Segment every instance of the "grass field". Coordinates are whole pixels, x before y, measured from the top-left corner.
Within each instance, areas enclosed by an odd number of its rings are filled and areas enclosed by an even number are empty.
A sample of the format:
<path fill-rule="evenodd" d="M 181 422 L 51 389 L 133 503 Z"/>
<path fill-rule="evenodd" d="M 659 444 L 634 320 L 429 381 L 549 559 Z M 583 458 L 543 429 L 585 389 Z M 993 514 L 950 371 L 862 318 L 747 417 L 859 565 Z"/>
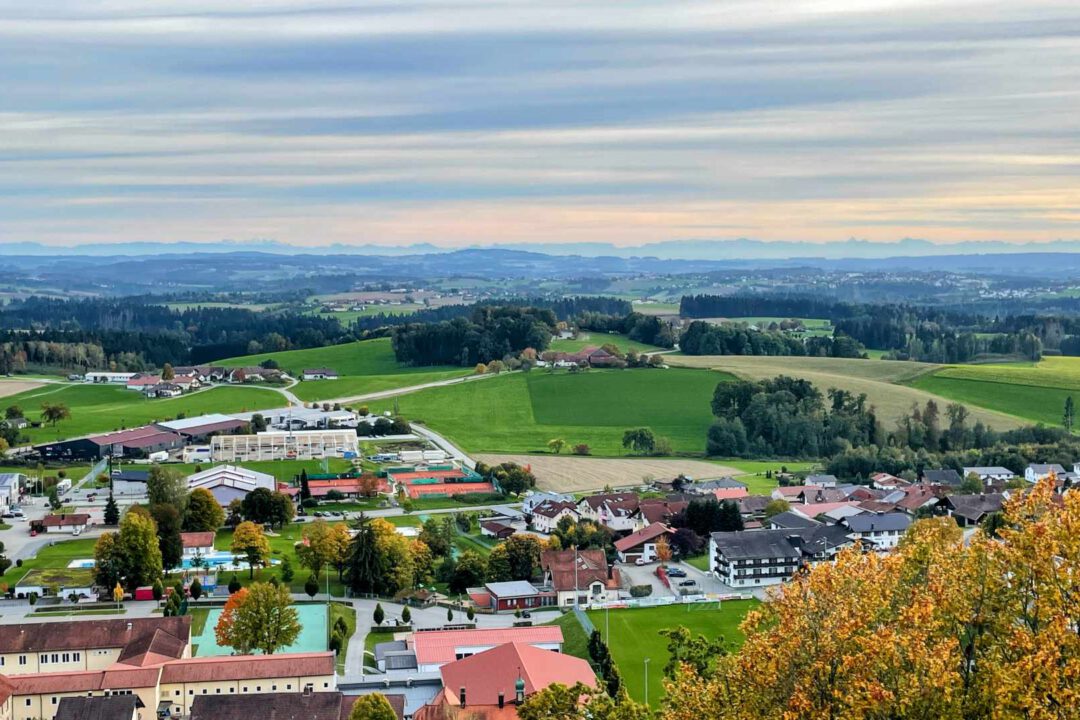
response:
<path fill-rule="evenodd" d="M 942 367 L 937 365 L 914 362 L 826 358 L 732 356 L 669 356 L 666 361 L 673 366 L 711 368 L 749 379 L 771 378 L 781 374 L 808 379 L 823 392 L 834 387 L 865 394 L 887 427 L 892 427 L 895 419 L 909 411 L 913 403 L 924 404 L 929 399 L 935 399 L 942 408 L 950 401 L 945 396 L 933 394 L 919 387 L 916 380 Z M 1022 424 L 1016 417 L 993 410 L 972 406 L 972 422 L 979 419 L 994 429 L 1010 429 Z"/>
<path fill-rule="evenodd" d="M 220 363 L 229 367 L 256 365 L 270 358 L 292 376 L 299 378 L 304 367 L 329 367 L 341 375 L 340 379 L 301 382 L 291 389 L 300 400 L 313 401 L 347 397 L 437 381 L 470 374 L 473 369 L 447 366 L 431 367 L 407 367 L 398 363 L 394 355 L 389 337 L 318 348 L 251 355 L 224 360 Z"/>
<path fill-rule="evenodd" d="M 68 572 L 68 565 L 72 560 L 79 559 L 92 558 L 96 538 L 82 538 L 70 540 L 60 541 L 43 548 L 37 553 L 36 557 L 24 560 L 22 567 L 11 566 L 0 578 L 0 586 L 5 583 L 8 588 L 14 587 L 30 570 L 40 570 L 47 573 L 52 572 Z M 26 526 L 22 525 L 14 532 L 26 532 Z"/>
<path fill-rule="evenodd" d="M 588 650 L 588 637 L 580 623 L 572 612 L 559 615 L 556 619 L 544 624 L 557 625 L 563 630 L 563 652 L 568 655 L 590 661 Z"/>
<path fill-rule="evenodd" d="M 614 344 L 624 352 L 631 349 L 641 352 L 649 353 L 663 350 L 663 348 L 645 344 L 632 340 L 625 335 L 596 332 L 581 332 L 576 338 L 568 339 L 553 339 L 548 350 L 563 352 L 575 352 L 586 347 L 593 346 L 597 347 L 607 344 Z"/>
<path fill-rule="evenodd" d="M 405 303 L 397 305 L 383 305 L 371 304 L 360 310 L 354 310 L 323 312 L 317 309 L 313 310 L 312 313 L 321 317 L 339 320 L 342 324 L 347 325 L 357 319 L 375 316 L 381 314 L 397 316 L 413 314 L 419 310 L 424 309 L 424 305 L 417 303 Z"/>
<path fill-rule="evenodd" d="M 1060 426 L 1066 399 L 1072 395 L 1075 401 L 1080 400 L 1080 358 L 1068 357 L 1048 357 L 1036 363 L 997 364 L 948 366 L 934 373 L 918 377 L 911 383 L 913 387 L 970 405 L 987 408 L 1051 426 Z"/>
<path fill-rule="evenodd" d="M 746 317 L 739 317 L 723 318 L 728 321 L 745 323 L 756 326 L 760 329 L 767 329 L 770 324 L 774 322 L 778 324 L 785 320 L 800 320 L 807 331 L 806 336 L 831 336 L 833 332 L 833 326 L 829 320 L 820 318 L 787 318 L 775 316 L 750 316 Z"/>
<path fill-rule="evenodd" d="M 397 398 L 402 413 L 413 420 L 421 420 L 471 451 L 513 453 L 546 452 L 548 439 L 563 438 L 569 447 L 579 443 L 589 444 L 594 456 L 621 456 L 627 454 L 620 444 L 624 430 L 641 426 L 651 427 L 657 435 L 669 437 L 675 451 L 703 453 L 706 431 L 712 419 L 709 402 L 717 383 L 729 379 L 727 375 L 696 370 L 640 370 L 594 371 L 578 374 L 518 373 L 483 381 L 430 389 Z M 382 401 L 372 404 L 373 410 L 390 409 L 392 402 Z"/>
<path fill-rule="evenodd" d="M 680 303 L 676 302 L 662 302 L 642 301 L 633 303 L 633 310 L 644 315 L 677 315 L 680 310 Z"/>
<path fill-rule="evenodd" d="M 623 678 L 630 696 L 637 701 L 644 701 L 645 674 L 644 659 L 649 658 L 648 687 L 648 699 L 652 707 L 658 707 L 663 694 L 663 668 L 668 660 L 667 639 L 659 634 L 660 630 L 682 626 L 689 628 L 695 635 L 703 635 L 711 639 L 723 637 L 730 650 L 742 644 L 743 636 L 738 627 L 746 613 L 758 604 L 756 600 L 723 602 L 719 607 L 716 603 L 706 603 L 649 608 L 587 611 L 594 626 L 606 637 L 609 648 Z M 605 612 L 610 613 L 610 638 L 605 636 Z"/>
<path fill-rule="evenodd" d="M 49 425 L 38 428 L 28 428 L 24 431 L 34 443 L 135 427 L 155 421 L 175 419 L 182 412 L 189 417 L 207 413 L 231 413 L 279 407 L 285 404 L 284 398 L 273 390 L 235 387 L 217 387 L 170 399 L 147 399 L 138 393 L 119 386 L 91 384 L 45 386 L 7 398 L 4 403 L 21 405 L 29 420 L 39 420 L 42 402 L 65 403 L 71 412 L 71 418 L 60 422 L 54 427 Z"/>

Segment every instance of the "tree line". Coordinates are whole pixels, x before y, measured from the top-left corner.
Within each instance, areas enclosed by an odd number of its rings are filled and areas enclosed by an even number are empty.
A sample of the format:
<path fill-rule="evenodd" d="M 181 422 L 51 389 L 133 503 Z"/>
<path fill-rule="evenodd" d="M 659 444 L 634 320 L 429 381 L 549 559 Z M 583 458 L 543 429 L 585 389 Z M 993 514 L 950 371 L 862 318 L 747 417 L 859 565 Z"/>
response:
<path fill-rule="evenodd" d="M 475 308 L 470 317 L 434 323 L 410 323 L 393 328 L 392 343 L 397 361 L 411 365 L 448 365 L 471 366 L 518 355 L 528 347 L 540 352 L 547 348 L 557 322 L 554 312 L 548 309 L 512 306 L 481 306 Z"/>
<path fill-rule="evenodd" d="M 489 306 L 511 306 L 550 309 L 558 320 L 567 321 L 587 313 L 596 313 L 622 317 L 632 312 L 632 306 L 629 301 L 611 297 L 576 296 L 561 298 L 546 298 L 538 297 L 493 299 L 471 304 L 449 305 L 422 309 L 410 314 L 381 313 L 355 319 L 350 327 L 355 331 L 372 334 L 379 330 L 412 323 L 433 323 L 471 317 L 478 308 Z"/>
<path fill-rule="evenodd" d="M 840 334 L 830 337 L 816 337 L 800 338 L 779 331 L 751 329 L 748 325 L 741 323 L 727 323 L 719 324 L 700 321 L 690 322 L 680 339 L 680 350 L 689 355 L 746 355 L 866 358 L 864 346 L 853 338 Z"/>

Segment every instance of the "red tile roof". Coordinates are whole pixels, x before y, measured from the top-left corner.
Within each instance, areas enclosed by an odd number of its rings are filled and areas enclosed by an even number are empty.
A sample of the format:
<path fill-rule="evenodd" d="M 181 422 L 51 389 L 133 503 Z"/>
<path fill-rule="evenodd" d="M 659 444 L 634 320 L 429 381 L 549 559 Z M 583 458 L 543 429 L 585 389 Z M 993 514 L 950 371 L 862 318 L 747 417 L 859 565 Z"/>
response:
<path fill-rule="evenodd" d="M 334 675 L 334 652 L 304 652 L 279 655 L 220 655 L 209 657 L 191 657 L 165 665 L 161 674 L 161 682 L 214 682 L 220 680 L 257 680 L 261 678 L 289 678 Z"/>
<path fill-rule="evenodd" d="M 108 689 L 131 689 L 157 686 L 161 667 L 112 669 L 94 671 L 44 673 L 7 676 L 12 688 L 12 694 L 16 696 L 78 692 L 86 692 Z"/>
<path fill-rule="evenodd" d="M 445 479 L 462 478 L 467 477 L 465 473 L 457 468 L 453 470 L 430 471 L 394 472 L 388 472 L 388 474 L 394 481 L 408 483 L 413 480 L 424 479 Z"/>
<path fill-rule="evenodd" d="M 712 490 L 712 494 L 719 500 L 740 499 L 749 495 L 748 491 L 746 487 L 738 487 L 736 488 L 719 488 Z"/>
<path fill-rule="evenodd" d="M 575 575 L 576 574 L 578 590 L 589 588 L 592 583 L 601 581 L 606 587 L 616 582 L 608 577 L 608 563 L 603 550 L 591 549 L 576 551 L 567 548 L 566 550 L 546 550 L 541 553 L 541 566 L 551 577 L 551 586 L 558 591 L 571 591 L 575 589 Z M 575 573 L 575 561 L 578 569 Z"/>
<path fill-rule="evenodd" d="M 222 656 L 182 659 L 165 665 L 162 670 L 161 683 L 182 683 L 289 677 L 329 676 L 335 674 L 333 652 L 315 652 L 274 655 Z"/>
<path fill-rule="evenodd" d="M 521 643 L 514 642 L 447 664 L 440 669 L 447 695 L 457 698 L 461 688 L 466 689 L 466 706 L 497 706 L 499 692 L 503 692 L 506 702 L 512 703 L 515 696 L 515 685 L 519 677 L 525 681 L 525 695 L 530 695 L 557 683 L 570 686 L 580 682 L 591 687 L 596 687 L 596 678 L 589 664 L 582 659 Z"/>
<path fill-rule="evenodd" d="M 4 704 L 13 694 L 13 686 L 6 677 L 0 675 L 0 705 Z"/>
<path fill-rule="evenodd" d="M 41 525 L 46 528 L 53 527 L 84 526 L 90 521 L 90 514 L 80 513 L 72 513 L 74 514 L 49 515 L 41 520 Z"/>
<path fill-rule="evenodd" d="M 558 625 L 539 625 L 530 627 L 490 628 L 470 630 L 446 630 L 417 632 L 413 636 L 411 643 L 416 655 L 418 664 L 446 663 L 454 661 L 456 647 L 496 646 L 516 642 L 527 644 L 538 643 L 563 643 L 563 633 Z"/>
<path fill-rule="evenodd" d="M 654 540 L 663 535 L 672 533 L 669 527 L 661 523 L 653 523 L 615 542 L 614 545 L 617 551 L 624 553 L 632 549 Z"/>
<path fill-rule="evenodd" d="M 186 642 L 190 639 L 191 616 L 97 620 L 83 620 L 64 622 L 49 622 L 0 625 L 0 654 L 114 648 L 123 648 L 161 630 Z"/>
<path fill-rule="evenodd" d="M 180 534 L 181 541 L 184 548 L 196 548 L 211 547 L 214 545 L 215 533 L 210 531 L 205 532 L 189 532 Z"/>

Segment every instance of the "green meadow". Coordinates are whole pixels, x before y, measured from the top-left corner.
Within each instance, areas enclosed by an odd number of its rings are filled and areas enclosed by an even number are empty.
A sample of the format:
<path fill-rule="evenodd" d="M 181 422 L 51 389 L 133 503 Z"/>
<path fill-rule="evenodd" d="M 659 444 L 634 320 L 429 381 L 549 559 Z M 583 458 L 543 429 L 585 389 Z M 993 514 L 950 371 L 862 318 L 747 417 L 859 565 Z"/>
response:
<path fill-rule="evenodd" d="M 402 413 L 411 420 L 421 421 L 473 452 L 547 452 L 546 441 L 559 436 L 570 446 L 581 443 L 588 444 L 595 456 L 620 456 L 629 453 L 620 446 L 623 433 L 628 428 L 649 427 L 659 436 L 667 436 L 676 452 L 703 453 L 706 431 L 712 420 L 709 403 L 717 383 L 729 380 L 731 375 L 709 371 L 676 369 L 632 369 L 576 373 L 536 371 L 510 374 L 492 379 L 425 390 L 396 398 Z M 372 403 L 373 410 L 390 409 L 392 401 Z"/>
<path fill-rule="evenodd" d="M 335 370 L 341 377 L 335 380 L 302 381 L 290 390 L 303 401 L 316 401 L 364 394 L 429 383 L 470 374 L 473 369 L 447 366 L 427 367 L 408 367 L 397 362 L 389 338 L 376 339 L 318 348 L 257 354 L 221 360 L 220 364 L 231 367 L 257 365 L 270 358 L 292 376 L 299 378 L 304 368 L 325 367 Z"/>
<path fill-rule="evenodd" d="M 35 443 L 57 440 L 136 427 L 156 421 L 171 420 L 182 414 L 189 417 L 209 413 L 233 413 L 280 407 L 286 403 L 280 394 L 272 390 L 246 387 L 217 387 L 170 399 L 148 399 L 140 393 L 117 385 L 91 384 L 49 385 L 3 398 L 4 406 L 19 405 L 32 422 L 40 419 L 42 403 L 63 403 L 70 409 L 71 417 L 56 424 L 35 428 L 28 428 L 23 431 Z"/>

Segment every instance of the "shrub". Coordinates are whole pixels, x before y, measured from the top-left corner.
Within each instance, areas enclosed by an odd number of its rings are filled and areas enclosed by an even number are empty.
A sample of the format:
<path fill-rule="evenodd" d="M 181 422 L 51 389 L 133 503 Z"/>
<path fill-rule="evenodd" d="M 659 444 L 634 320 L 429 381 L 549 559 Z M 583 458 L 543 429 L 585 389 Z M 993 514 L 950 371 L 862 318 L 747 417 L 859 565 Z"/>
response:
<path fill-rule="evenodd" d="M 581 456 L 586 456 L 591 454 L 591 448 L 586 444 L 582 443 L 574 446 L 572 450 L 573 454 Z"/>
<path fill-rule="evenodd" d="M 630 595 L 635 598 L 646 597 L 652 594 L 653 589 L 651 585 L 646 584 L 644 585 L 635 585 L 630 588 Z"/>

